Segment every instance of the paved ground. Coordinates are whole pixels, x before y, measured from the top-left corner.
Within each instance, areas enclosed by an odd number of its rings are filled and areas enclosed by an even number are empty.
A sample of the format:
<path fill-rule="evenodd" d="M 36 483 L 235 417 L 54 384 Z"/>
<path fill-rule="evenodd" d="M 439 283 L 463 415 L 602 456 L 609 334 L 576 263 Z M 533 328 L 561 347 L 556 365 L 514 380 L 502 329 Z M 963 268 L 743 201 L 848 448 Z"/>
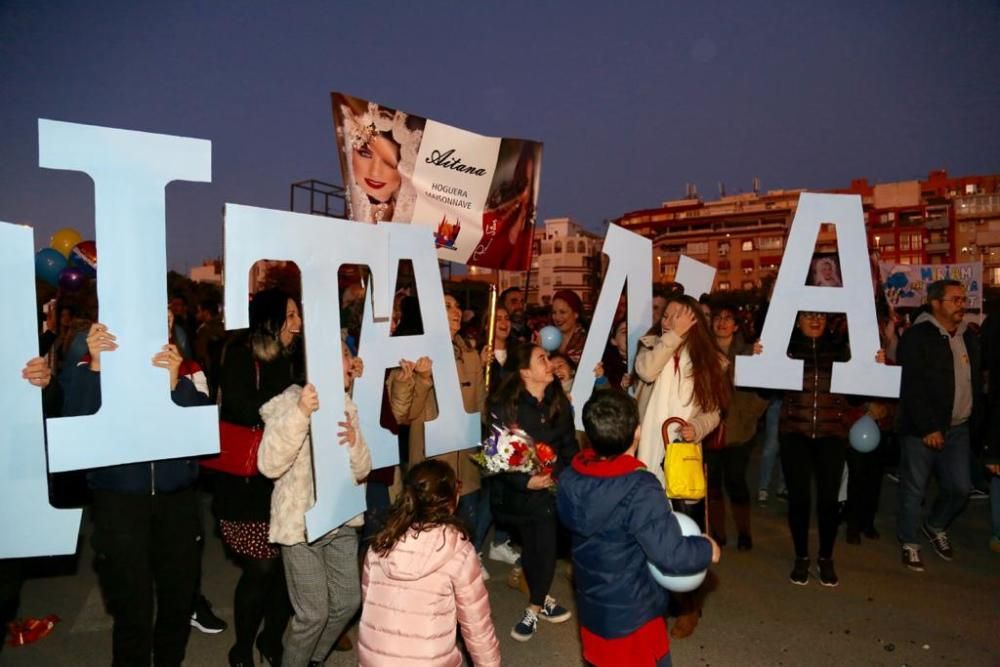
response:
<path fill-rule="evenodd" d="M 716 570 L 722 584 L 709 598 L 701 625 L 691 638 L 673 643 L 674 665 L 1000 665 L 1000 556 L 989 552 L 989 502 L 972 502 L 951 533 L 957 558 L 949 564 L 925 548 L 926 573 L 913 573 L 902 568 L 892 531 L 895 486 L 887 482 L 879 524 L 885 537 L 859 546 L 838 544 L 835 557 L 842 584 L 836 589 L 823 588 L 814 581 L 804 588 L 787 583 L 792 553 L 784 522 L 784 505 L 778 501 L 754 510 L 754 551 L 744 554 L 727 547 Z M 92 553 L 87 545 L 90 528 L 85 523 L 82 554 L 78 559 L 53 559 L 37 564 L 38 575 L 26 582 L 21 614 L 40 617 L 54 612 L 62 618 L 52 635 L 33 646 L 2 650 L 0 665 L 44 667 L 106 665 L 110 662 L 110 619 L 106 614 L 91 566 Z M 536 638 L 525 645 L 511 640 L 508 633 L 524 604 L 524 597 L 503 584 L 508 565 L 488 562 L 494 579 L 487 584 L 506 665 L 580 665 L 576 623 L 541 626 Z M 223 557 L 221 544 L 213 537 L 206 546 L 204 590 L 221 616 L 232 621 L 231 598 L 237 572 Z M 225 665 L 232 630 L 213 637 L 193 632 L 186 665 Z M 561 563 L 553 593 L 571 603 L 571 588 Z M 355 665 L 354 654 L 333 654 L 327 665 Z"/>

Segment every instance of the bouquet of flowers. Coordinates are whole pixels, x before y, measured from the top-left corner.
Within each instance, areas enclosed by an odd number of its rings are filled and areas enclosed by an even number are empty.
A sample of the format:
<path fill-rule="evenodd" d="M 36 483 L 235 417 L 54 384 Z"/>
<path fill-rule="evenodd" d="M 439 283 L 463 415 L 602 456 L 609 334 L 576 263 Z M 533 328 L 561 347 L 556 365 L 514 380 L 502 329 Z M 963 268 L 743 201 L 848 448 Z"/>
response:
<path fill-rule="evenodd" d="M 520 429 L 494 424 L 491 428 L 491 434 L 480 445 L 480 450 L 470 458 L 482 468 L 482 474 L 491 475 L 507 472 L 521 472 L 531 474 L 550 474 L 558 457 L 551 446 L 543 442 L 536 442 L 526 433 Z"/>

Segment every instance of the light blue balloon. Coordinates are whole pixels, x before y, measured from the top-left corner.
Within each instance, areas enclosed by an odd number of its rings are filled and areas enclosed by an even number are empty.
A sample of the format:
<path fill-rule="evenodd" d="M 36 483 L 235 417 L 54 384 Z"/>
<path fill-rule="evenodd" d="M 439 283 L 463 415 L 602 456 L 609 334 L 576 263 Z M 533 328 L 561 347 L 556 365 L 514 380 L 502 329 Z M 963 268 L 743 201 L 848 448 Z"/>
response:
<path fill-rule="evenodd" d="M 665 575 L 651 562 L 647 562 L 650 573 L 658 584 L 670 591 L 680 593 L 694 591 L 701 585 L 707 575 L 707 569 L 691 575 Z M 674 513 L 673 516 L 677 519 L 682 534 L 686 536 L 703 534 L 694 520 L 684 514 Z"/>
<path fill-rule="evenodd" d="M 58 286 L 60 272 L 67 267 L 67 260 L 59 251 L 52 248 L 46 248 L 39 251 L 35 256 L 35 273 L 38 278 L 53 286 Z"/>
<path fill-rule="evenodd" d="M 539 331 L 539 342 L 542 348 L 548 352 L 552 352 L 558 349 L 562 341 L 562 333 L 558 328 L 552 325 L 548 325 Z"/>
<path fill-rule="evenodd" d="M 852 448 L 861 453 L 867 453 L 873 451 L 878 445 L 880 441 L 880 430 L 877 423 L 871 416 L 866 414 L 857 420 L 852 426 L 849 432 L 849 441 Z"/>

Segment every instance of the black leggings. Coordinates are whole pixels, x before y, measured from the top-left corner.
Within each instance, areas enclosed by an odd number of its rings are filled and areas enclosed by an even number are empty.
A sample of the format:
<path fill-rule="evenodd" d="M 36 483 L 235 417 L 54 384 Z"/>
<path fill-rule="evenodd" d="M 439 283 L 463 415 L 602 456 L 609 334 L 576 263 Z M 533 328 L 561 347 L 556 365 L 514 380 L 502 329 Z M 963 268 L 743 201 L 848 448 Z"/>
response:
<path fill-rule="evenodd" d="M 520 537 L 522 547 L 521 564 L 530 594 L 529 604 L 543 606 L 554 578 L 557 556 L 557 522 L 554 516 L 545 516 L 526 520 L 520 520 L 512 524 Z"/>
<path fill-rule="evenodd" d="M 838 495 L 844 467 L 846 444 L 842 438 L 830 437 L 813 439 L 800 434 L 780 433 L 780 457 L 788 492 L 788 522 L 797 558 L 809 557 L 808 537 L 811 508 L 811 489 L 813 477 L 816 484 L 820 558 L 831 558 L 838 527 Z"/>
<path fill-rule="evenodd" d="M 288 597 L 281 558 L 257 559 L 240 557 L 238 563 L 243 571 L 236 587 L 234 599 L 234 622 L 236 638 L 236 652 L 243 656 L 250 656 L 262 621 L 264 625 L 260 633 L 260 645 L 270 648 L 280 647 L 284 631 L 292 612 Z"/>
<path fill-rule="evenodd" d="M 882 452 L 880 448 L 868 453 L 861 453 L 849 447 L 846 452 L 846 461 L 848 468 L 847 504 L 845 509 L 846 521 L 849 527 L 855 530 L 867 530 L 874 528 L 874 521 L 878 508 L 882 479 Z"/>
<path fill-rule="evenodd" d="M 747 472 L 751 447 L 750 443 L 727 447 L 720 449 L 705 449 L 705 456 L 708 472 L 707 484 L 708 490 L 716 492 L 721 496 L 723 487 L 733 505 L 745 505 L 750 503 L 750 493 L 747 481 Z"/>

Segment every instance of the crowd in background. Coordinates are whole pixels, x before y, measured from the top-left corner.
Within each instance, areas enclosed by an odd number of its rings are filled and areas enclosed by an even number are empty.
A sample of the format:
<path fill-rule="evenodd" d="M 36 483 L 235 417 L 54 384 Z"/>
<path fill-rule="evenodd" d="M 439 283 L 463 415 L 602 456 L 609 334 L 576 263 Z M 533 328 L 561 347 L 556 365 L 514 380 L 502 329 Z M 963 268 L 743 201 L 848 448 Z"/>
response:
<path fill-rule="evenodd" d="M 113 624 L 114 664 L 181 664 L 191 628 L 218 633 L 227 627 L 200 593 L 202 532 L 206 527 L 196 492 L 211 492 L 213 525 L 240 574 L 233 596 L 234 642 L 229 652 L 230 665 L 252 665 L 254 649 L 271 665 L 319 665 L 335 650 L 356 650 L 361 664 L 460 664 L 463 649 L 477 666 L 500 663 L 486 586 L 489 558 L 514 565 L 506 583 L 524 593 L 527 605 L 509 632 L 516 641 L 530 641 L 541 622 L 562 623 L 573 614 L 550 594 L 559 558 L 571 559 L 585 660 L 598 665 L 625 653 L 649 664 L 670 664 L 665 617 L 677 617 L 669 634 L 680 639 L 694 632 L 706 597 L 717 583 L 711 573 L 696 591 L 669 596 L 636 573 L 632 594 L 606 589 L 607 563 L 635 555 L 635 544 L 671 547 L 676 570 L 703 570 L 728 544 L 731 517 L 737 551 L 752 551 L 751 504 L 787 501 L 793 584 L 838 585 L 833 552 L 841 523 L 847 544 L 858 545 L 892 528 L 878 521 L 884 474 L 898 484 L 896 529 L 903 566 L 921 572 L 923 540 L 945 561 L 955 556 L 946 531 L 970 498 L 992 498 L 993 528 L 989 548 L 1000 553 L 1000 382 L 1000 324 L 969 325 L 961 284 L 944 281 L 931 286 L 925 310 L 901 315 L 879 299 L 880 349 L 876 362 L 903 366 L 900 401 L 832 393 L 832 366 L 851 357 L 846 316 L 819 312 L 799 312 L 787 355 L 804 363 L 804 384 L 800 391 L 768 392 L 735 386 L 736 356 L 762 353 L 757 338 L 767 307 L 738 305 L 721 295 L 693 298 L 676 285 L 654 289 L 652 328 L 640 338 L 636 357 L 628 359 L 626 303 L 622 297 L 599 366 L 579 376 L 596 379 L 594 408 L 585 416 L 586 434 L 576 432 L 570 398 L 587 334 L 587 307 L 573 290 L 557 291 L 545 309 L 530 308 L 518 287 L 500 293 L 494 317 L 448 293 L 445 303 L 463 406 L 440 406 L 434 391 L 434 365 L 428 357 L 405 359 L 386 373 L 380 423 L 398 436 L 400 465 L 374 470 L 350 394 L 354 378 L 365 371 L 357 352 L 365 293 L 360 283 L 343 289 L 341 339 L 347 407 L 338 437 L 349 453 L 352 478 L 366 489 L 367 510 L 326 535 L 306 537 L 304 515 L 315 500 L 309 427 L 321 399 L 305 374 L 300 303 L 294 294 L 271 288 L 253 296 L 249 330 L 226 333 L 217 300 L 205 299 L 193 310 L 179 294 L 170 300 L 169 340 L 151 363 L 166 370 L 173 398 L 180 405 L 218 404 L 221 421 L 261 433 L 255 467 L 247 476 L 207 470 L 188 458 L 50 476 L 54 506 L 90 505 L 98 572 Z M 100 358 L 116 349 L 118 340 L 86 305 L 55 304 L 45 313 L 40 358 L 29 362 L 24 377 L 44 390 L 47 416 L 91 415 L 100 405 Z M 673 511 L 693 517 L 709 539 L 686 543 L 669 523 L 657 536 L 623 527 L 612 539 L 605 526 L 627 518 L 591 514 L 572 493 L 580 487 L 613 498 L 636 479 L 664 487 L 664 452 L 673 440 L 703 443 L 708 489 L 704 501 L 673 501 Z M 484 435 L 493 424 L 517 427 L 558 454 L 552 474 L 506 473 L 485 478 L 471 459 L 476 444 L 447 455 L 425 457 L 425 425 L 447 409 L 482 413 Z M 392 336 L 423 333 L 420 302 L 402 289 L 393 303 Z M 864 414 L 877 422 L 882 442 L 868 453 L 849 446 L 849 429 Z M 21 574 L 15 561 L 4 561 L 4 623 L 15 615 Z M 557 349 L 543 349 L 537 330 L 551 324 L 561 332 Z M 939 487 L 924 521 L 921 507 L 931 475 Z M 749 480 L 751 451 L 762 446 L 760 474 Z M 357 648 L 343 633 L 360 610 Z M 818 519 L 818 546 L 808 544 L 813 506 Z M 621 617 L 609 624 L 598 609 L 617 608 Z M 635 466 L 607 467 L 626 458 Z"/>

